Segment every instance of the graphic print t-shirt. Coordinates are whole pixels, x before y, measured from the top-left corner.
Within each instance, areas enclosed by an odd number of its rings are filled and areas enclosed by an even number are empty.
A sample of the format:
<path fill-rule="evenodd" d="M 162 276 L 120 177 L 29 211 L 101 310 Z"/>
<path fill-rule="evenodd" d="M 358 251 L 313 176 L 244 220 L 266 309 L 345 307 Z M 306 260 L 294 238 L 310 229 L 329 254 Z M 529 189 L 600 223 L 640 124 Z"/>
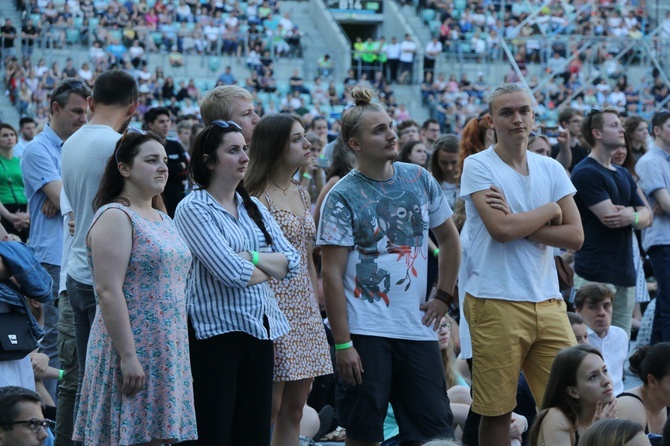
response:
<path fill-rule="evenodd" d="M 418 307 L 425 301 L 428 229 L 438 226 L 449 218 L 452 212 L 438 183 L 425 169 L 412 164 L 394 163 L 394 174 L 388 181 L 373 180 L 354 170 L 337 183 L 328 195 L 322 207 L 317 244 L 342 246 L 350 248 L 344 280 L 350 333 L 408 340 L 436 340 L 433 329 L 420 324 L 424 313 Z"/>

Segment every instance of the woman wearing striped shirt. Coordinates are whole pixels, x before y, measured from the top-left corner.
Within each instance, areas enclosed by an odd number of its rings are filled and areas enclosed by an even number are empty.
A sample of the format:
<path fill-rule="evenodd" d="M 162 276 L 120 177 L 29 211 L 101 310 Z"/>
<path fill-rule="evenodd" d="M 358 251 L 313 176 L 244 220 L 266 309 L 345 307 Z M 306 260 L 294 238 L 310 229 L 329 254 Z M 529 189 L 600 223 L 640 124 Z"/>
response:
<path fill-rule="evenodd" d="M 214 121 L 195 139 L 189 176 L 197 188 L 178 205 L 174 219 L 179 231 L 191 250 L 194 258 L 187 285 L 189 320 L 189 337 L 199 441 L 186 444 L 267 446 L 270 441 L 270 421 L 273 367 L 273 341 L 289 331 L 289 324 L 277 305 L 273 292 L 267 282 L 271 278 L 280 279 L 291 276 L 299 266 L 299 255 L 287 240 L 270 214 L 258 200 L 249 196 L 241 183 L 248 165 L 247 147 L 239 126 L 231 121 Z"/>

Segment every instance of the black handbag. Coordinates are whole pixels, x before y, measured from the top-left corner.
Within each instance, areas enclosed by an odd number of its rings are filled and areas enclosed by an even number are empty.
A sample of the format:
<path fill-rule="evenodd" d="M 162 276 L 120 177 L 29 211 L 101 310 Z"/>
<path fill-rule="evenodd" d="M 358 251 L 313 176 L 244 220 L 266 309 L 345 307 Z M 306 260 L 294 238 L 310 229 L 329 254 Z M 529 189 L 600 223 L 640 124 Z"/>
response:
<path fill-rule="evenodd" d="M 0 361 L 6 361 L 22 359 L 38 347 L 37 341 L 32 332 L 29 320 L 29 314 L 14 313 L 0 313 Z M 26 304 L 25 309 L 29 311 Z"/>

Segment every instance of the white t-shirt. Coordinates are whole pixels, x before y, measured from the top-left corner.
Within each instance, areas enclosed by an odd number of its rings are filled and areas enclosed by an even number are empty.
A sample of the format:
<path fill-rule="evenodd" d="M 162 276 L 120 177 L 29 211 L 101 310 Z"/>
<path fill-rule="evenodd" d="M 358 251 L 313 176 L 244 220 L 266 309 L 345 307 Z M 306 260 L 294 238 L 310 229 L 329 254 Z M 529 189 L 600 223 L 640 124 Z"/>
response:
<path fill-rule="evenodd" d="M 576 192 L 563 167 L 552 158 L 527 152 L 528 177 L 521 175 L 503 162 L 493 149 L 489 149 L 466 158 L 461 183 L 461 198 L 465 200 L 469 234 L 469 243 L 466 269 L 469 273 L 465 287 L 466 292 L 476 297 L 516 301 L 539 302 L 553 298 L 561 298 L 552 248 L 526 239 L 521 239 L 503 243 L 493 240 L 477 211 L 471 198 L 471 194 L 488 189 L 492 184 L 501 189 L 505 195 L 510 211 L 514 213 L 530 211 L 550 202 L 555 202 Z"/>
<path fill-rule="evenodd" d="M 62 177 L 64 190 L 70 202 L 75 218 L 75 235 L 68 267 L 68 274 L 77 281 L 89 285 L 93 284 L 92 278 L 87 259 L 86 236 L 94 215 L 92 203 L 100 185 L 100 181 L 109 157 L 113 155 L 116 143 L 122 136 L 110 127 L 103 125 L 86 124 L 65 141 L 62 150 Z"/>
<path fill-rule="evenodd" d="M 400 62 L 413 62 L 414 58 L 414 53 L 417 48 L 415 43 L 411 40 L 409 41 L 405 40 L 400 43 L 400 50 L 401 50 L 399 58 Z"/>
<path fill-rule="evenodd" d="M 388 338 L 424 341 L 434 341 L 436 337 L 432 327 L 427 327 L 420 323 L 424 314 L 419 307 L 425 300 L 427 281 L 428 230 L 445 222 L 453 214 L 436 180 L 424 169 L 415 164 L 394 163 L 394 174 L 388 181 L 373 180 L 354 170 L 338 182 L 328 194 L 322 206 L 317 244 L 349 247 L 349 252 L 343 281 L 346 300 L 350 333 Z"/>

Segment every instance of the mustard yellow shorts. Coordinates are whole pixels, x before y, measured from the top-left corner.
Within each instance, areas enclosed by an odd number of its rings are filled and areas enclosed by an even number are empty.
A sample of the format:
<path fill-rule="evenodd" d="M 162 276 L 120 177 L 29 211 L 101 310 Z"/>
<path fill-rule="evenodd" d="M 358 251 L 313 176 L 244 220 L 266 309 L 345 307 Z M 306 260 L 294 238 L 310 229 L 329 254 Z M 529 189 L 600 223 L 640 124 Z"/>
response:
<path fill-rule="evenodd" d="M 473 356 L 472 360 L 473 390 L 472 411 L 485 416 L 500 416 L 512 411 L 516 405 L 516 396 L 519 373 L 523 371 L 538 406 L 540 407 L 554 358 L 560 350 L 577 343 L 566 314 L 566 305 L 562 299 L 552 299 L 538 303 L 526 302 L 516 302 L 497 299 L 476 298 L 466 293 L 464 305 L 464 312 L 470 326 Z"/>

